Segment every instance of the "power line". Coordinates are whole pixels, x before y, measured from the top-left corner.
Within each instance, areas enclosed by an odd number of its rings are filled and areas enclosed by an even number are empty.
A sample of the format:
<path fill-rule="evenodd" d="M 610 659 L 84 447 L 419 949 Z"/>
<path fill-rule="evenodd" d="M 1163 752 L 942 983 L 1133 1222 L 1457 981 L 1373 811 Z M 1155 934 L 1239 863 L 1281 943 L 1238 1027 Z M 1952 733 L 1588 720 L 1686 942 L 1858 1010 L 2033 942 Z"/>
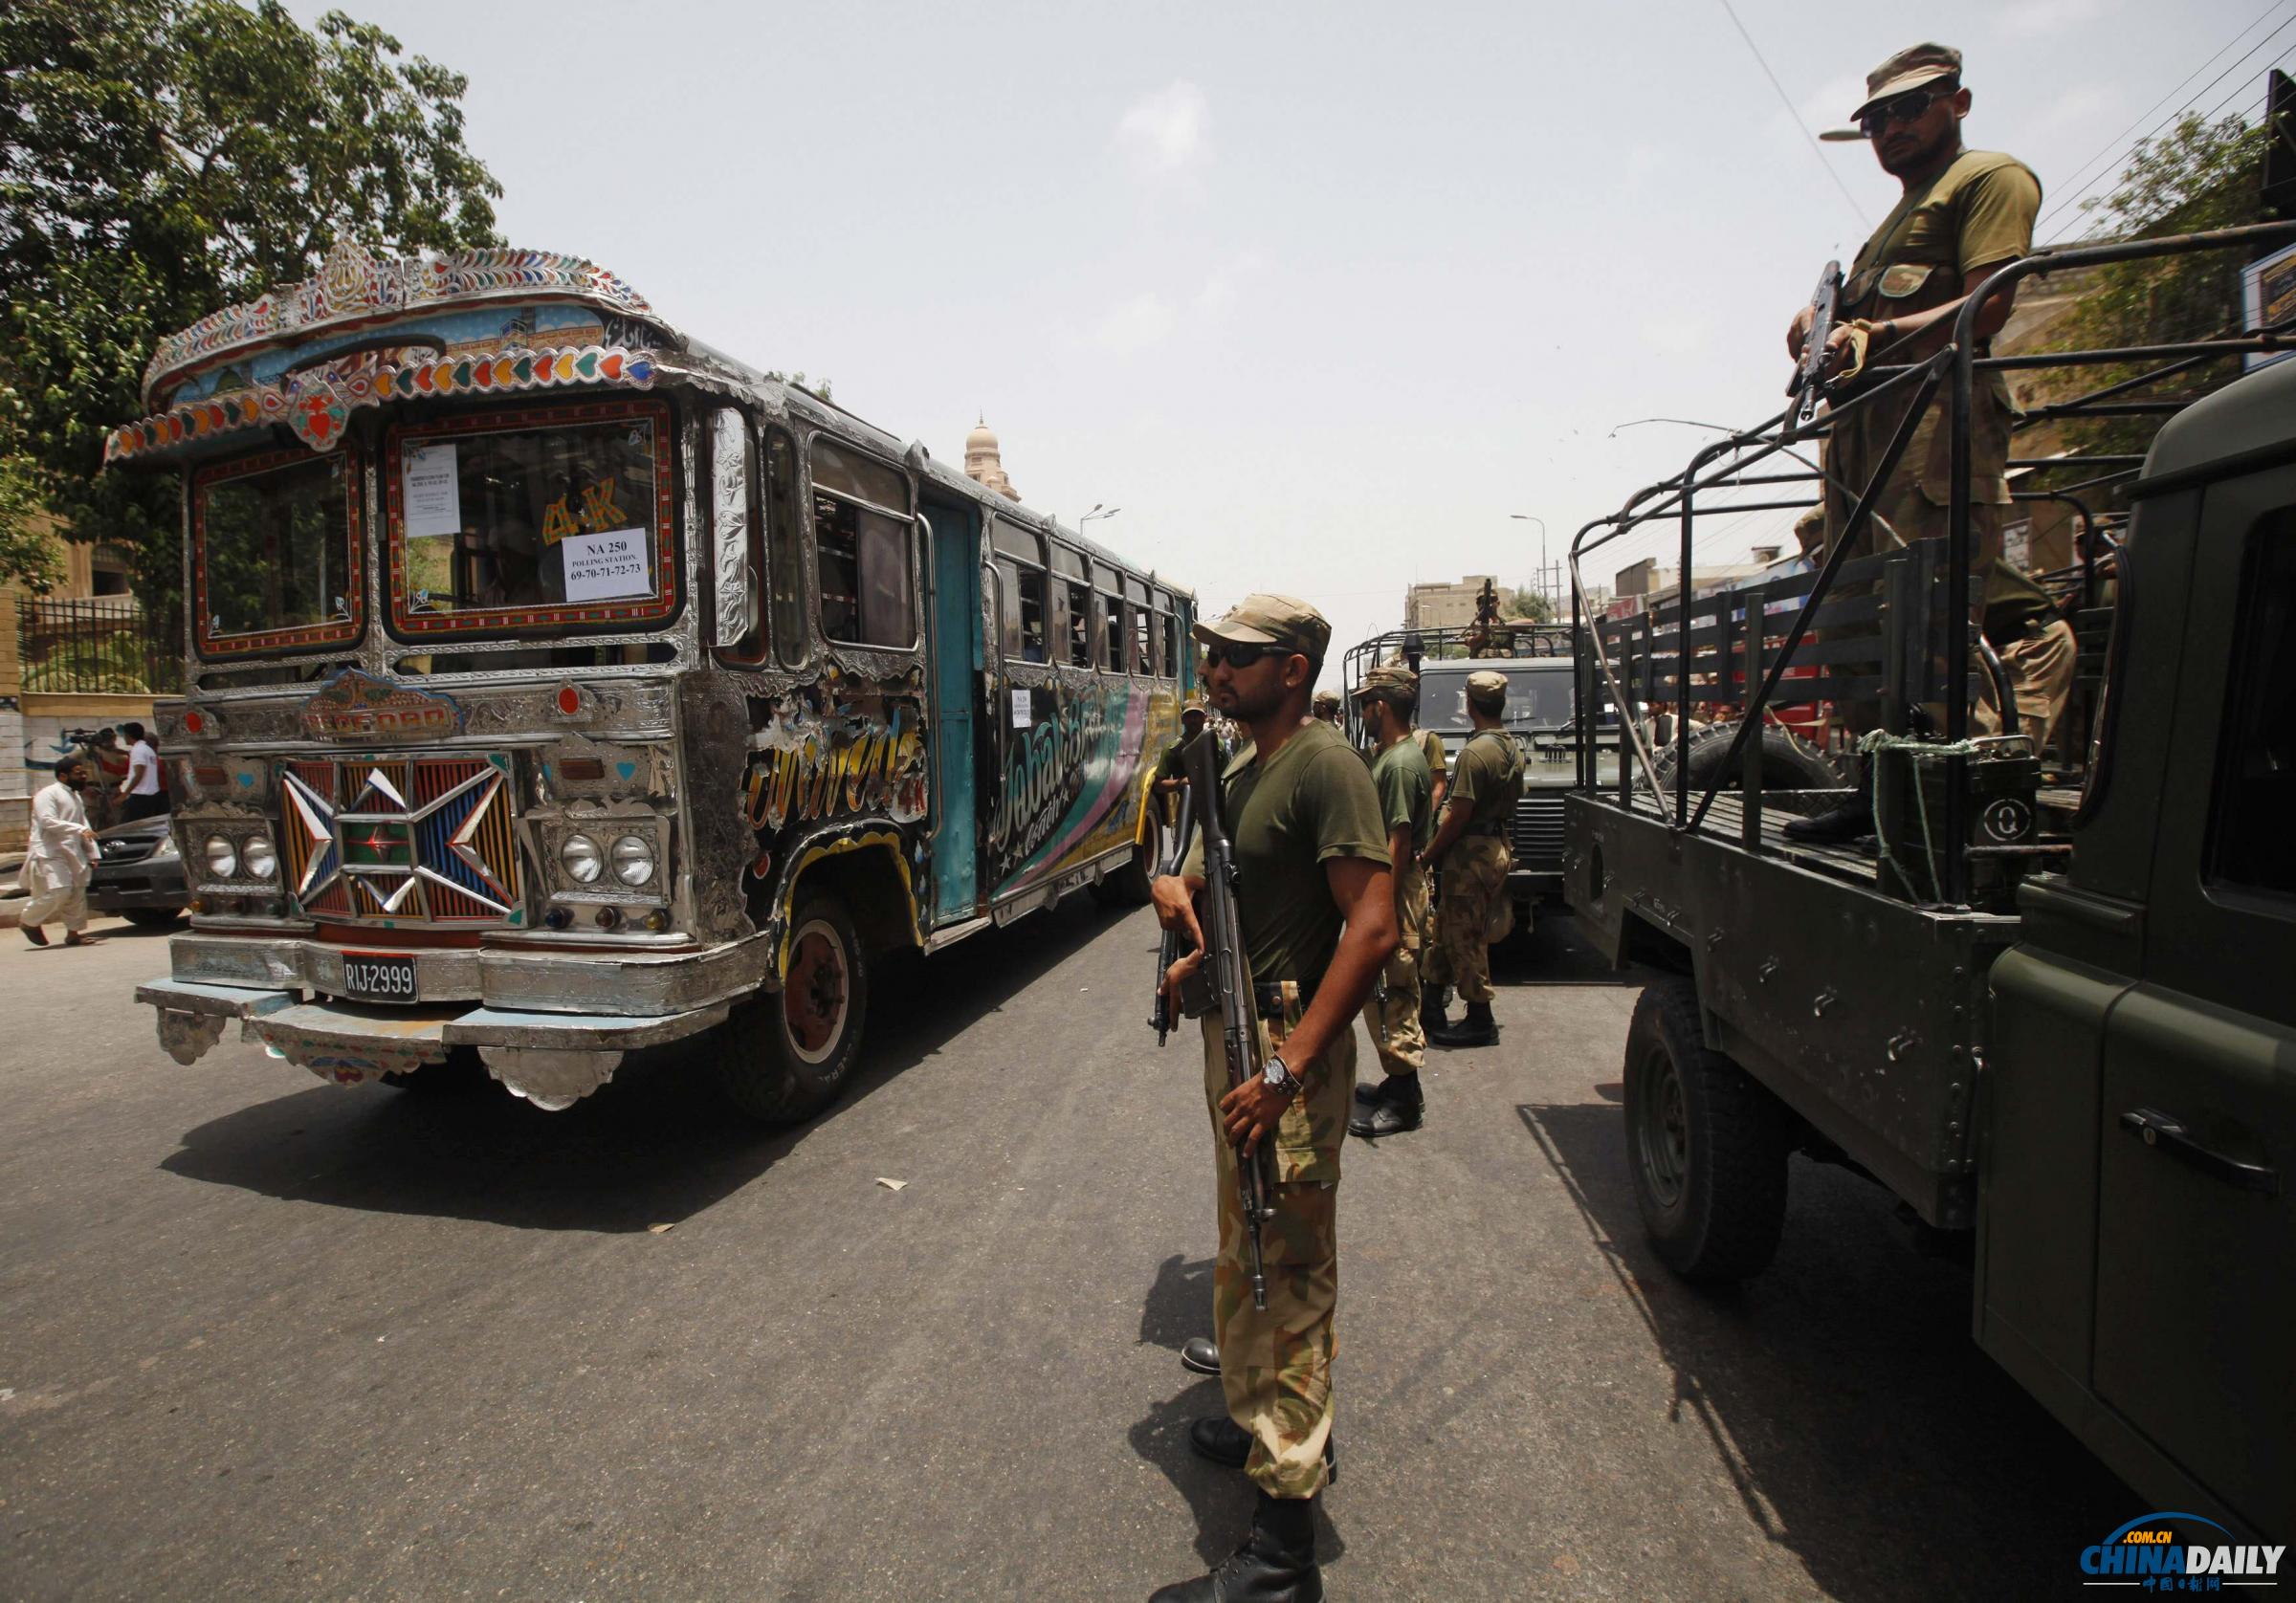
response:
<path fill-rule="evenodd" d="M 2213 125 L 2224 111 L 2236 101 L 2256 95 L 2256 90 L 2236 88 L 2207 112 L 2197 117 L 2203 126 Z M 2244 106 L 2241 114 L 2243 121 L 2262 121 L 2269 113 L 2269 89 L 2255 108 L 2253 120 Z M 2084 239 L 2103 238 L 2106 233 L 2105 222 L 2101 219 Z M 2266 70 L 2284 63 L 2277 60 L 2266 64 Z"/>
<path fill-rule="evenodd" d="M 1861 222 L 1870 230 L 1871 221 L 1830 162 L 1759 49 L 1728 0 L 1717 1 L 1755 59 L 1763 74 L 1803 135 L 1817 160 Z"/>
<path fill-rule="evenodd" d="M 2145 143 L 2159 137 L 2163 131 L 2193 111 L 2199 98 L 2213 90 L 2227 77 L 2246 65 L 2258 52 L 2265 49 L 2296 23 L 2295 11 L 2279 26 L 2258 41 L 2184 103 L 2172 112 L 2122 153 L 2124 159 Z M 2109 167 L 2062 202 L 2051 216 L 2096 189 L 2111 174 Z M 2219 104 L 2219 110 L 2244 92 L 2237 89 Z"/>
<path fill-rule="evenodd" d="M 2084 187 L 2072 190 L 2036 224 L 2036 234 L 2082 195 L 2095 180 L 2083 178 L 2094 164 L 2107 158 L 2152 117 L 2177 97 L 2196 79 L 2258 26 L 2268 20 L 2279 8 L 2282 0 L 2274 0 L 2264 12 L 2244 27 L 2181 81 L 2075 168 L 2067 181 L 2083 180 Z"/>

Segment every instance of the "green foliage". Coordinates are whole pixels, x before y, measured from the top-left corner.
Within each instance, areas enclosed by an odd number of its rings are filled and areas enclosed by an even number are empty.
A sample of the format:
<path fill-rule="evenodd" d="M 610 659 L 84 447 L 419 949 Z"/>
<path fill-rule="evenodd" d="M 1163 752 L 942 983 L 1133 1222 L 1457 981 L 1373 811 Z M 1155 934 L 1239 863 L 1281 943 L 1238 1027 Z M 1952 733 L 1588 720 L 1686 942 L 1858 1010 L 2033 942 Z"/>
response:
<path fill-rule="evenodd" d="M 44 595 L 64 578 L 63 552 L 47 527 L 36 465 L 21 455 L 0 456 L 0 582 L 15 582 L 34 595 Z"/>
<path fill-rule="evenodd" d="M 2264 220 L 2260 189 L 2265 133 L 2236 115 L 2212 123 L 2188 114 L 2172 132 L 2137 143 L 2114 191 L 2085 204 L 2105 236 L 2147 238 L 2240 226 Z M 2241 253 L 2219 251 L 2109 265 L 2098 271 L 2066 319 L 2060 349 L 2094 349 L 2175 342 L 2227 336 L 2237 331 L 2241 318 Z M 2139 454 L 2147 448 L 2162 418 L 2084 420 L 2067 424 L 2066 433 L 2077 450 L 2092 453 Z M 2175 376 L 2147 393 L 2163 395 L 2210 389 L 2239 375 L 2238 359 L 2225 359 Z M 2053 388 L 2060 395 L 2086 392 L 2162 364 L 2069 368 Z"/>
<path fill-rule="evenodd" d="M 99 472 L 104 431 L 142 414 L 141 378 L 157 337 L 265 288 L 308 277 L 340 237 L 386 253 L 497 244 L 491 200 L 501 190 L 463 143 L 462 77 L 419 56 L 403 59 L 397 39 L 333 11 L 307 31 L 274 0 L 10 0 L 0 16 L 0 382 L 14 403 L 0 411 L 0 456 L 28 461 L 45 499 L 77 539 L 115 539 L 138 550 L 137 590 L 156 602 L 180 586 L 180 518 L 172 479 Z"/>
<path fill-rule="evenodd" d="M 1528 619 L 1534 623 L 1552 623 L 1554 610 L 1549 597 L 1531 582 L 1510 590 L 1502 587 L 1499 592 L 1501 617 L 1506 620 Z"/>
<path fill-rule="evenodd" d="M 808 382 L 806 374 L 802 370 L 792 373 L 785 373 L 776 370 L 765 370 L 763 376 L 772 381 L 785 384 L 807 392 L 826 402 L 831 401 L 831 381 L 826 378 L 815 384 Z"/>

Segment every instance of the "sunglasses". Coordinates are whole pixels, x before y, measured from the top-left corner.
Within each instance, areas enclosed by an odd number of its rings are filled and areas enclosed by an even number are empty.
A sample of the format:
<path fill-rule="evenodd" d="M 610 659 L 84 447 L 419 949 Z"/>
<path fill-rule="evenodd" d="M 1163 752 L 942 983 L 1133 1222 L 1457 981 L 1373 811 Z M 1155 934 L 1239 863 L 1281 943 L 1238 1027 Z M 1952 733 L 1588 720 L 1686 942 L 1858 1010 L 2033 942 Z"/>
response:
<path fill-rule="evenodd" d="M 1260 644 L 1224 642 L 1204 644 L 1203 660 L 1207 670 L 1218 667 L 1224 661 L 1234 670 L 1246 669 L 1267 657 L 1292 654 L 1288 648 L 1275 643 Z"/>
<path fill-rule="evenodd" d="M 1877 106 L 1859 120 L 1860 130 L 1869 139 L 1876 139 L 1890 121 L 1910 122 L 1919 119 L 1937 101 L 1949 99 L 1958 91 L 1958 85 L 1949 82 L 1922 87 L 1894 98 Z"/>

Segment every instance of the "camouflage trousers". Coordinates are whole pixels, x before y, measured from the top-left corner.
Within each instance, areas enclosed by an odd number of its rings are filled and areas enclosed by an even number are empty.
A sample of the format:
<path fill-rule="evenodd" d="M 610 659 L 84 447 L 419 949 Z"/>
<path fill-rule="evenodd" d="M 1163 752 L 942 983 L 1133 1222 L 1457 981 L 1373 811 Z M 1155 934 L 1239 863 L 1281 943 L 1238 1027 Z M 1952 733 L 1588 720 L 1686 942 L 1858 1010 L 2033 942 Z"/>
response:
<path fill-rule="evenodd" d="M 2045 746 L 2066 706 L 2074 677 L 2078 648 L 2071 627 L 2061 618 L 2032 621 L 2020 638 L 1999 648 L 1998 654 L 2008 673 L 2018 707 L 2020 731 L 2032 739 L 2037 754 Z M 1991 675 L 1973 670 L 1972 679 L 1977 690 L 1970 726 L 1973 735 L 1999 734 L 2001 721 Z"/>
<path fill-rule="evenodd" d="M 1223 1388 L 1229 1416 L 1253 1438 L 1245 1472 L 1261 1489 L 1277 1498 L 1312 1498 L 1325 1483 L 1323 1456 L 1334 1419 L 1332 1374 L 1336 1350 L 1336 1201 L 1340 1152 L 1355 1090 L 1355 1045 L 1352 1031 L 1343 1034 L 1313 1064 L 1288 1064 L 1304 1083 L 1301 1093 L 1280 1121 L 1274 1139 L 1272 1216 L 1262 1223 L 1262 1263 L 1268 1292 L 1265 1311 L 1252 1307 L 1248 1238 L 1238 1190 L 1237 1153 L 1225 1133 L 1217 1106 L 1228 1087 L 1219 1016 L 1203 1018 L 1206 1102 L 1212 1117 L 1217 1174 L 1219 1241 L 1213 1286 L 1215 1338 L 1221 1353 Z M 1274 1051 L 1301 1014 L 1295 987 L 1286 981 L 1286 1020 L 1260 1023 L 1264 1050 Z"/>
<path fill-rule="evenodd" d="M 1512 909 L 1507 893 L 1507 878 L 1513 865 L 1508 842 L 1501 836 L 1470 834 L 1455 840 L 1442 863 L 1442 896 L 1438 915 L 1442 977 L 1436 982 L 1455 985 L 1464 1002 L 1488 1004 L 1492 997 L 1489 977 L 1488 946 L 1512 931 Z"/>
<path fill-rule="evenodd" d="M 1384 1075 L 1419 1072 L 1424 1062 L 1424 1037 L 1420 1016 L 1421 951 L 1429 915 L 1425 871 L 1415 865 L 1407 865 L 1395 879 L 1400 941 L 1381 973 L 1381 988 L 1365 1005 L 1362 1015 Z"/>

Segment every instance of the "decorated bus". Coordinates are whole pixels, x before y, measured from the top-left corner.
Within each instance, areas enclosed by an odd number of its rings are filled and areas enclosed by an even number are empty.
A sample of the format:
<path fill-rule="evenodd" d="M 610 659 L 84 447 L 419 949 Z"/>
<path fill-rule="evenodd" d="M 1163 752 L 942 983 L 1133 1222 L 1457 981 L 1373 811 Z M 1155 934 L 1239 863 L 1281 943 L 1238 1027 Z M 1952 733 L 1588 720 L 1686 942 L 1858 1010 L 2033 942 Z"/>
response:
<path fill-rule="evenodd" d="M 189 928 L 171 938 L 169 975 L 139 988 L 171 1057 L 191 1064 L 231 1027 L 328 1080 L 422 1086 L 426 1069 L 461 1058 L 541 1108 L 563 1108 L 607 1082 L 629 1050 L 715 1032 L 689 1056 L 714 1064 L 735 1104 L 764 1120 L 800 1119 L 833 1098 L 859 1055 L 872 961 L 896 948 L 930 952 L 1089 888 L 1108 899 L 1142 898 L 1159 843 L 1143 784 L 1192 685 L 1191 595 L 831 404 L 680 335 L 618 277 L 576 257 L 513 249 L 381 260 L 344 246 L 309 281 L 225 310 L 160 342 L 144 380 L 146 417 L 108 436 L 114 468 L 180 472 L 186 534 L 187 692 L 155 715 L 177 798 L 173 826 L 192 896 Z"/>

